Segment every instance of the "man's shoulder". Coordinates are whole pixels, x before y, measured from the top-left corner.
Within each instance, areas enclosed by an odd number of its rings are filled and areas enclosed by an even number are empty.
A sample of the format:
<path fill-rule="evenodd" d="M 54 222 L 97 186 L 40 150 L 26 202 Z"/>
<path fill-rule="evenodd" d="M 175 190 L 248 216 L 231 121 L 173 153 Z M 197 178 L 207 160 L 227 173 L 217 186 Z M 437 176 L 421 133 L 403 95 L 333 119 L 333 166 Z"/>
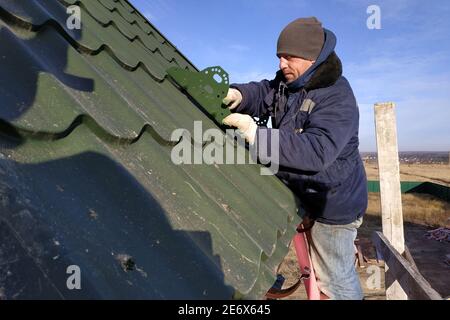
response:
<path fill-rule="evenodd" d="M 341 76 L 334 84 L 328 87 L 324 88 L 316 89 L 309 92 L 308 97 L 310 99 L 314 102 L 316 106 L 315 111 L 323 110 L 328 108 L 339 109 L 343 112 L 349 112 L 353 113 L 357 108 L 357 103 L 352 89 L 348 81 L 345 77 Z"/>
<path fill-rule="evenodd" d="M 310 92 L 315 93 L 319 93 L 333 91 L 338 89 L 341 90 L 352 90 L 351 86 L 348 80 L 344 76 L 340 76 L 334 83 L 326 87 L 319 88 L 311 90 L 310 91 Z"/>
<path fill-rule="evenodd" d="M 311 90 L 309 95 L 312 99 L 316 98 L 321 100 L 325 98 L 333 96 L 344 97 L 349 96 L 354 98 L 354 93 L 348 80 L 342 75 L 335 83 L 327 87 Z"/>
<path fill-rule="evenodd" d="M 336 81 L 337 82 L 333 85 L 341 88 L 343 87 L 348 89 L 352 91 L 351 85 L 350 84 L 346 77 L 342 76 Z"/>

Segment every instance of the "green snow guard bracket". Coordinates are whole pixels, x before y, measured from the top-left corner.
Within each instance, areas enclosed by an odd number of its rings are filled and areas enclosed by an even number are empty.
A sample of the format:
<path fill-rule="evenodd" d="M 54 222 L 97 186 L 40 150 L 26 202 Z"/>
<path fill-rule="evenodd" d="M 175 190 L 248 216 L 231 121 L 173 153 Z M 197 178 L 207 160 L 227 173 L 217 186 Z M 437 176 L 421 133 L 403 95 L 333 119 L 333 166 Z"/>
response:
<path fill-rule="evenodd" d="M 172 67 L 167 70 L 168 75 L 182 88 L 198 103 L 222 126 L 222 120 L 231 113 L 227 107 L 222 104 L 222 100 L 226 97 L 229 87 L 229 78 L 228 73 L 223 70 L 220 66 L 213 66 L 205 69 L 199 72 L 195 72 L 176 67 Z"/>

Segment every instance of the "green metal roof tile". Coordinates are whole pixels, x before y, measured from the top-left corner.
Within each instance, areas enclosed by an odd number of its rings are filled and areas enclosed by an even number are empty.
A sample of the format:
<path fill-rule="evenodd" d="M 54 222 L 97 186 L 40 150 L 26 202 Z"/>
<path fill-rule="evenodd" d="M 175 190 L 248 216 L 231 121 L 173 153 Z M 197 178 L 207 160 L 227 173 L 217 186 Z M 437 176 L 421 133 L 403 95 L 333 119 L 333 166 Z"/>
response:
<path fill-rule="evenodd" d="M 126 9 L 127 7 L 129 11 L 137 16 L 136 21 L 141 21 L 137 25 L 141 28 L 148 34 L 156 38 L 159 42 L 172 49 L 173 49 L 178 56 L 175 56 L 175 58 L 180 65 L 180 66 L 191 69 L 195 67 L 174 45 L 159 32 L 148 20 L 127 1 L 121 0 L 113 0 L 114 2 L 122 4 Z M 177 59 L 179 55 L 182 59 Z M 87 1 L 85 0 L 79 0 L 82 1 Z M 133 24 L 133 22 L 130 23 Z"/>
<path fill-rule="evenodd" d="M 3 20 L 10 16 L 25 23 L 30 26 L 38 26 L 44 24 L 48 19 L 48 15 L 45 11 L 44 7 L 38 1 L 16 0 L 5 0 L 0 3 L 0 10 Z M 58 6 L 58 4 L 54 1 L 50 1 L 47 3 L 48 7 L 47 8 L 51 10 L 55 5 Z"/>
<path fill-rule="evenodd" d="M 182 53 L 166 39 L 137 11 L 126 1 L 118 2 L 106 6 L 99 1 L 71 0 L 58 0 L 65 5 L 79 5 L 89 13 L 95 19 L 105 26 L 111 23 L 116 26 L 123 34 L 131 40 L 136 38 L 144 44 L 148 49 L 155 51 L 155 44 L 158 49 L 168 61 L 174 60 L 180 67 L 188 69 L 195 70 L 195 66 L 184 57 Z M 134 13 L 133 19 L 125 19 L 123 15 L 114 7 L 119 4 L 120 8 L 120 3 L 127 8 L 131 8 L 130 12 Z"/>
<path fill-rule="evenodd" d="M 152 30 L 150 33 L 146 33 L 143 29 L 136 24 L 131 23 L 127 21 L 115 10 L 111 12 L 97 1 L 70 1 L 70 4 L 75 4 L 80 5 L 83 9 L 83 13 L 86 12 L 105 27 L 111 24 L 118 28 L 121 33 L 131 41 L 136 41 L 140 42 L 148 49 L 153 52 L 158 49 L 161 53 L 168 61 L 175 60 L 177 64 L 183 67 L 190 68 L 189 64 L 183 62 L 183 58 L 176 52 L 175 48 L 170 45 L 160 37 L 158 38 L 156 32 Z"/>
<path fill-rule="evenodd" d="M 72 44 L 80 50 L 95 54 L 102 50 L 111 50 L 114 56 L 129 68 L 135 68 L 142 62 L 151 73 L 153 65 L 162 65 L 165 69 L 172 65 L 178 65 L 173 55 L 166 57 L 163 54 L 163 43 L 152 51 L 138 41 L 131 41 L 125 37 L 117 28 L 111 25 L 104 27 L 88 14 L 82 12 L 82 29 L 80 30 L 72 30 L 68 29 L 66 24 L 67 18 L 65 7 L 60 4 L 55 0 L 51 0 L 48 7 L 43 8 L 41 3 L 34 1 L 25 1 L 19 10 L 11 10 L 10 14 L 22 24 L 29 25 L 29 28 L 36 29 L 46 25 L 47 21 L 54 21 L 65 31 L 65 35 L 71 38 Z M 9 7 L 2 4 L 0 6 L 6 11 Z M 17 8 L 16 4 L 11 8 Z M 159 60 L 156 64 L 154 59 Z M 83 12 L 84 7 L 80 7 Z M 19 0 L 20 3 L 25 0 Z"/>
<path fill-rule="evenodd" d="M 0 0 L 0 63 L 4 71 L 0 77 L 0 243 L 0 287 L 5 287 L 7 296 L 13 296 L 22 288 L 17 298 L 189 298 L 194 299 L 242 297 L 261 298 L 275 280 L 275 268 L 285 255 L 299 219 L 293 195 L 277 178 L 260 175 L 260 165 L 173 165 L 170 155 L 174 143 L 169 141 L 171 132 L 180 127 L 193 132 L 194 120 L 202 121 L 203 130 L 218 127 L 195 103 L 166 78 L 166 68 L 177 64 L 192 70 L 197 69 L 126 0 L 76 1 Z M 65 268 L 72 264 L 79 265 L 83 272 L 84 290 L 80 292 L 67 290 Z M 82 12 L 82 31 L 67 30 L 65 7 L 71 4 L 80 5 Z M 249 153 L 241 146 L 233 146 L 235 152 Z M 37 280 L 42 282 L 44 292 L 34 285 Z M 7 279 L 1 275 L 10 273 L 14 275 Z M 16 269 L 27 264 L 28 268 Z"/>
<path fill-rule="evenodd" d="M 269 288 L 274 284 L 274 280 L 273 273 L 274 275 L 274 270 L 270 268 L 263 264 L 262 263 L 262 267 L 253 287 L 252 286 L 252 290 L 243 295 L 243 299 L 244 298 L 252 297 L 250 298 L 260 297 L 260 293 L 266 291 L 268 287 Z M 241 296 L 239 292 L 235 294 L 237 297 Z"/>
<path fill-rule="evenodd" d="M 114 9 L 120 12 L 129 22 L 133 22 L 135 21 L 139 23 L 140 24 L 144 22 L 141 19 L 137 20 L 137 16 L 133 14 L 128 10 L 125 9 L 125 8 L 120 2 L 111 0 L 99 0 L 100 3 L 104 6 L 110 10 L 114 10 Z"/>
<path fill-rule="evenodd" d="M 0 79 L 2 85 L 0 90 L 5 96 L 5 107 L 0 113 L 5 118 L 20 127 L 35 131 L 60 132 L 67 128 L 77 115 L 88 114 L 113 134 L 122 137 L 135 138 L 145 124 L 153 125 L 167 141 L 172 131 L 187 124 L 186 128 L 192 130 L 193 123 L 192 118 L 203 121 L 206 129 L 214 126 L 200 110 L 186 108 L 186 103 L 192 105 L 181 92 L 174 92 L 174 86 L 168 81 L 160 80 L 154 81 L 141 67 L 132 72 L 123 69 L 105 50 L 94 56 L 82 56 L 74 49 L 52 28 L 47 28 L 26 40 L 17 38 L 8 28 L 0 26 L 0 33 L 4 34 L 4 45 L 0 49 L 0 54 L 12 77 Z M 159 68 L 162 76 L 163 70 L 156 59 L 154 69 Z M 131 108 L 131 112 L 122 112 Z M 20 85 L 27 84 L 25 88 Z"/>
<path fill-rule="evenodd" d="M 107 8 L 112 11 L 116 11 L 126 20 L 130 23 L 135 23 L 147 33 L 153 32 L 153 28 L 147 23 L 143 16 L 142 16 L 136 12 L 131 12 L 124 7 L 121 1 L 116 2 L 112 0 L 99 0 L 100 3 Z M 88 0 L 80 0 L 83 1 L 90 1 Z"/>
<path fill-rule="evenodd" d="M 152 205 L 145 207 L 141 202 L 118 205 L 116 201 L 122 201 L 131 195 L 122 188 L 133 184 L 131 180 L 135 179 L 159 204 L 172 228 L 195 231 L 206 231 L 210 234 L 213 250 L 212 254 L 222 257 L 221 268 L 232 286 L 243 292 L 249 291 L 261 268 L 260 259 L 264 246 L 273 247 L 278 240 L 267 236 L 277 232 L 276 228 L 264 231 L 265 238 L 257 237 L 253 231 L 263 230 L 267 220 L 261 219 L 254 221 L 252 226 L 247 226 L 243 223 L 248 217 L 244 213 L 260 210 L 249 207 L 250 198 L 236 198 L 233 189 L 217 186 L 217 181 L 221 173 L 213 167 L 202 166 L 202 170 L 209 171 L 208 176 L 194 167 L 184 166 L 174 166 L 167 160 L 171 148 L 160 146 L 149 134 L 144 134 L 136 143 L 129 145 L 117 145 L 106 143 L 99 137 L 94 135 L 89 127 L 82 124 L 65 138 L 54 141 L 29 140 L 12 150 L 8 150 L 4 153 L 21 166 L 32 166 L 49 163 L 52 171 L 51 177 L 47 177 L 45 170 L 40 172 L 15 170 L 26 177 L 26 186 L 33 191 L 35 199 L 31 205 L 46 201 L 46 220 L 73 219 L 73 216 L 59 217 L 60 212 L 78 211 L 70 207 L 77 203 L 88 204 L 88 209 L 96 212 L 100 217 L 105 214 L 119 217 L 136 212 L 148 212 L 148 218 L 152 217 Z M 71 160 L 71 164 L 62 175 L 57 172 L 63 169 L 64 164 L 59 164 L 60 169 L 53 167 L 62 159 L 73 159 L 80 155 L 103 159 L 115 159 L 117 168 L 108 174 L 101 169 L 102 163 L 86 163 L 76 160 Z M 118 170 L 124 170 L 131 175 L 130 181 L 116 182 L 114 178 Z M 122 194 L 121 198 L 108 204 L 108 194 Z M 218 199 L 211 191 L 221 189 L 224 199 Z M 84 231 L 79 231 L 80 236 L 92 236 L 101 231 L 93 228 L 88 235 L 83 235 Z M 83 182 L 90 190 L 87 197 L 82 189 Z M 279 211 L 278 220 L 286 220 L 286 215 Z M 72 224 L 83 226 L 86 222 L 75 220 Z M 63 220 L 54 228 L 62 228 L 67 221 Z M 154 229 L 148 228 L 144 231 L 152 233 Z M 116 206 L 122 209 L 126 207 L 126 211 L 116 210 Z M 235 215 L 240 214 L 245 215 L 237 219 Z M 139 243 L 134 237 L 130 242 Z M 135 255 L 135 259 L 139 261 L 141 256 Z M 103 188 L 106 181 L 109 188 Z M 61 197 L 68 194 L 67 199 Z M 82 190 L 72 195 L 78 189 Z M 207 176 L 209 181 L 202 178 Z"/>
<path fill-rule="evenodd" d="M 125 7 L 125 9 L 126 9 L 131 13 L 135 13 L 139 14 L 135 8 L 129 3 L 127 1 L 113 0 L 117 3 L 119 3 Z"/>
<path fill-rule="evenodd" d="M 288 254 L 291 240 L 292 240 L 292 233 L 294 232 L 295 226 L 300 223 L 299 219 L 295 219 L 295 224 L 291 220 L 287 225 L 284 234 L 279 234 L 278 240 L 276 244 L 276 249 L 272 255 L 268 256 L 263 253 L 261 257 L 261 263 L 265 265 L 269 270 L 272 270 L 272 275 L 275 269 L 276 271 L 281 260 L 283 262 L 284 257 Z"/>
<path fill-rule="evenodd" d="M 129 18 L 127 20 L 123 15 L 123 11 L 119 12 L 114 5 L 108 5 L 107 2 L 83 0 L 57 0 L 66 6 L 75 5 L 81 6 L 87 9 L 89 13 L 97 19 L 101 20 L 104 24 L 108 23 L 112 21 L 116 23 L 118 22 L 110 17 L 121 17 L 120 20 L 126 19 L 127 23 L 142 30 L 144 33 L 149 34 L 155 33 L 155 37 L 161 44 L 166 40 L 157 34 L 153 28 L 147 23 L 143 19 L 140 15 L 130 15 L 127 13 L 124 15 Z"/>
<path fill-rule="evenodd" d="M 140 130 L 142 121 L 139 115 L 123 111 L 128 107 L 125 101 L 117 94 L 97 75 L 93 73 L 90 67 L 78 53 L 66 44 L 64 38 L 60 37 L 56 31 L 48 29 L 39 34 L 39 37 L 21 41 L 3 27 L 0 31 L 5 39 L 5 45 L 0 50 L 7 68 L 10 69 L 12 77 L 8 79 L 1 78 L 2 86 L 1 91 L 6 95 L 5 108 L 0 112 L 3 118 L 7 119 L 21 127 L 34 131 L 60 132 L 67 128 L 77 115 L 87 113 L 93 116 L 114 134 L 126 136 L 130 136 L 131 132 L 127 134 L 126 131 Z M 28 87 L 22 88 L 20 83 L 27 83 Z M 95 92 L 91 92 L 94 88 L 95 83 Z"/>

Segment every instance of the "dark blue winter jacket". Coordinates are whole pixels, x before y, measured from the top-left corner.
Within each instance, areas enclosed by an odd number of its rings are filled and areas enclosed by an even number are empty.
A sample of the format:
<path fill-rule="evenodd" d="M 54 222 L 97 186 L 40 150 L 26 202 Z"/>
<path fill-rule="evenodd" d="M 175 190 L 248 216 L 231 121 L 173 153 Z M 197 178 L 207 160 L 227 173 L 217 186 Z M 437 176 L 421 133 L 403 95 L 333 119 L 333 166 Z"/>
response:
<path fill-rule="evenodd" d="M 267 143 L 266 150 L 270 150 L 270 136 L 276 129 L 279 134 L 280 149 L 279 154 L 279 171 L 277 175 L 298 196 L 304 209 L 308 215 L 320 222 L 328 224 L 349 224 L 363 215 L 367 207 L 367 179 L 358 148 L 359 144 L 358 134 L 359 114 L 357 103 L 349 83 L 342 75 L 342 65 L 334 50 L 337 39 L 331 31 L 325 29 L 325 44 L 315 64 L 298 79 L 287 85 L 281 71 L 278 72 L 274 80 L 231 85 L 242 93 L 243 99 L 240 105 L 234 112 L 243 113 L 260 118 L 271 117 L 273 128 L 259 127 L 257 133 L 258 149 L 262 149 L 260 143 Z M 258 138 L 263 130 L 268 139 Z"/>

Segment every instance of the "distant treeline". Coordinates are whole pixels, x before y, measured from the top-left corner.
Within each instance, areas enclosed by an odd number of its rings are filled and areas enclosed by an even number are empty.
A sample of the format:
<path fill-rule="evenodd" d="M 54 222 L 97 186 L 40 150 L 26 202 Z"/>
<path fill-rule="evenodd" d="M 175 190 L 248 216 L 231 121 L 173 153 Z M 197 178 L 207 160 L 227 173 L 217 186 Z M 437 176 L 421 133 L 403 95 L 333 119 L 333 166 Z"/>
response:
<path fill-rule="evenodd" d="M 450 152 L 399 152 L 400 163 L 411 164 L 418 163 L 425 164 L 449 164 L 449 156 Z M 361 152 L 362 159 L 366 162 L 377 162 L 377 152 Z"/>

